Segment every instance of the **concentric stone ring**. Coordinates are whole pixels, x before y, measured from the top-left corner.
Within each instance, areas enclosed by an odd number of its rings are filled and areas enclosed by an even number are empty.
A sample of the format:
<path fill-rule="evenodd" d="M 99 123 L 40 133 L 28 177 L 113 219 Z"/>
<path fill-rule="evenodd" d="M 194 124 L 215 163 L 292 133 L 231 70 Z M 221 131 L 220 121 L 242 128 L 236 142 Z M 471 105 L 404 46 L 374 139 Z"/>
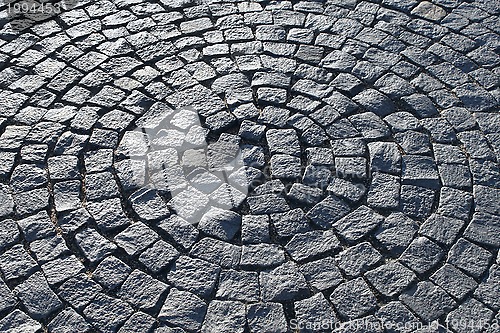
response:
<path fill-rule="evenodd" d="M 0 5 L 0 220 L 0 332 L 273 332 L 499 332 L 500 170 L 499 3 L 485 0 L 382 1 L 330 0 L 307 1 L 125 0 L 77 1 L 60 6 L 61 13 L 12 13 L 11 0 Z"/>

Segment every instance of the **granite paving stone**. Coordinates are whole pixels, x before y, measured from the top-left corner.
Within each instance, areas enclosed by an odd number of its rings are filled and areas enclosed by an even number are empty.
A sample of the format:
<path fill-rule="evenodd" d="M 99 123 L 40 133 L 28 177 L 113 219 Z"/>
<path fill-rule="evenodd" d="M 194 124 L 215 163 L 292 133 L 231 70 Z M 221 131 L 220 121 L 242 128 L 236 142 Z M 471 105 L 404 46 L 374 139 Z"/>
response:
<path fill-rule="evenodd" d="M 500 200 L 499 35 L 497 2 L 482 0 L 459 1 L 441 0 L 295 1 L 183 0 L 142 2 L 138 0 L 62 1 L 59 12 L 15 13 L 18 3 L 4 5 L 0 35 L 0 331 L 11 332 L 179 333 L 184 332 L 422 332 L 421 327 L 432 322 L 432 332 L 494 332 L 499 318 L 498 263 Z M 490 327 L 459 327 L 460 321 L 488 323 Z"/>
<path fill-rule="evenodd" d="M 400 295 L 400 300 L 417 314 L 420 318 L 426 322 L 434 320 L 443 314 L 448 309 L 454 307 L 456 303 L 454 301 L 444 290 L 435 285 L 431 282 L 424 281 L 419 283 L 415 287 L 408 291 Z"/>
<path fill-rule="evenodd" d="M 14 289 L 14 292 L 26 308 L 28 312 L 33 318 L 38 319 L 44 318 L 62 307 L 62 303 L 55 293 L 51 290 L 47 281 L 41 272 L 37 272 L 33 274 L 21 284 Z"/>
<path fill-rule="evenodd" d="M 358 318 L 368 313 L 376 307 L 376 298 L 365 281 L 361 278 L 357 278 L 346 282 L 337 287 L 330 296 L 330 300 L 332 301 L 333 305 L 340 315 L 347 318 Z"/>
<path fill-rule="evenodd" d="M 160 320 L 187 330 L 198 330 L 201 326 L 205 314 L 207 309 L 207 306 L 205 302 L 194 294 L 187 291 L 184 291 L 173 288 L 170 291 L 161 309 L 159 316 Z"/>
<path fill-rule="evenodd" d="M 272 331 L 281 333 L 288 331 L 283 305 L 279 303 L 265 302 L 261 303 L 257 303 L 246 306 L 246 319 L 251 332 L 272 332 Z"/>

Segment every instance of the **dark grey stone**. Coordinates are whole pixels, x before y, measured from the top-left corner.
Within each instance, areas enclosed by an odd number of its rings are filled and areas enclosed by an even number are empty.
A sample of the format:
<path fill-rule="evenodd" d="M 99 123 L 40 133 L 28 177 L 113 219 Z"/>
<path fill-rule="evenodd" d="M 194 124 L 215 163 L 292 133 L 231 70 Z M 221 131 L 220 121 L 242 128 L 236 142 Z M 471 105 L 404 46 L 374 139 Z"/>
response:
<path fill-rule="evenodd" d="M 307 296 L 309 293 L 305 279 L 298 269 L 296 265 L 290 262 L 286 262 L 280 266 L 270 271 L 264 271 L 260 273 L 259 279 L 261 290 L 261 297 L 263 301 L 284 301 L 293 300 L 302 297 Z"/>
<path fill-rule="evenodd" d="M 187 330 L 199 330 L 202 324 L 207 308 L 207 306 L 204 301 L 195 295 L 189 292 L 180 290 L 173 288 L 170 291 L 164 303 L 158 316 L 160 320 Z"/>
<path fill-rule="evenodd" d="M 221 131 L 230 127 L 234 124 L 236 120 L 235 116 L 231 114 L 228 112 L 220 112 L 216 114 L 209 116 L 206 120 L 205 124 L 209 130 L 214 131 L 216 132 Z"/>
<path fill-rule="evenodd" d="M 318 123 L 322 126 L 327 126 L 329 125 L 340 117 L 340 115 L 336 109 L 329 105 L 323 107 L 309 115 L 311 119 L 315 120 Z"/>
<path fill-rule="evenodd" d="M 500 215 L 500 202 L 498 199 L 500 196 L 500 189 L 493 188 L 479 185 L 473 186 L 473 193 L 476 207 L 476 211 L 488 213 L 496 215 Z"/>
<path fill-rule="evenodd" d="M 402 185 L 401 190 L 400 209 L 402 209 L 402 212 L 410 217 L 415 218 L 425 218 L 431 214 L 432 207 L 434 203 L 435 193 L 433 190 L 426 188 L 417 186 L 409 185 Z"/>
<path fill-rule="evenodd" d="M 402 178 L 405 183 L 413 185 L 426 187 L 430 188 L 434 188 L 438 187 L 439 183 L 439 177 L 435 163 L 433 159 L 428 157 L 423 156 L 411 155 L 406 155 L 402 157 Z"/>
<path fill-rule="evenodd" d="M 472 186 L 471 174 L 468 167 L 464 165 L 456 164 L 442 164 L 438 166 L 441 182 L 444 186 L 461 189 L 465 188 L 466 189 Z"/>
<path fill-rule="evenodd" d="M 403 104 L 407 110 L 413 113 L 420 118 L 425 118 L 434 116 L 438 114 L 437 109 L 429 98 L 424 95 L 414 94 L 415 95 L 407 96 L 403 97 L 402 100 Z"/>
<path fill-rule="evenodd" d="M 290 114 L 289 110 L 283 108 L 279 108 L 275 106 L 267 106 L 259 113 L 258 121 L 264 124 L 275 125 L 273 126 L 282 127 L 285 125 Z"/>
<path fill-rule="evenodd" d="M 4 312 L 5 311 L 12 309 L 16 304 L 17 303 L 16 299 L 11 291 L 8 287 L 3 280 L 0 279 L 0 311 Z"/>
<path fill-rule="evenodd" d="M 198 259 L 193 259 L 186 256 L 181 256 L 176 261 L 167 275 L 167 280 L 177 287 L 185 289 L 201 297 L 208 297 L 214 289 L 218 279 L 220 271 L 220 267 L 214 264 Z"/>
<path fill-rule="evenodd" d="M 212 207 L 204 214 L 199 223 L 198 228 L 202 231 L 208 234 L 223 240 L 231 240 L 235 235 L 238 230 L 240 230 L 241 224 L 241 216 L 233 211 Z"/>
<path fill-rule="evenodd" d="M 167 291 L 168 287 L 166 284 L 153 278 L 149 275 L 139 270 L 133 270 L 123 283 L 118 293 L 119 296 L 124 300 L 137 307 L 145 310 L 154 309 L 156 308 L 161 297 Z"/>
<path fill-rule="evenodd" d="M 444 119 L 440 118 L 428 118 L 422 120 L 423 125 L 425 129 L 427 129 L 430 133 L 435 142 L 448 143 L 454 143 L 457 139 L 454 130 L 450 124 Z"/>
<path fill-rule="evenodd" d="M 60 212 L 77 209 L 81 207 L 81 201 L 80 197 L 81 183 L 80 181 L 66 181 L 62 182 L 58 182 L 54 184 L 54 202 L 56 210 Z"/>
<path fill-rule="evenodd" d="M 456 219 L 437 214 L 432 214 L 421 226 L 419 232 L 420 234 L 438 242 L 439 243 L 449 246 L 453 244 L 460 231 L 464 225 L 463 221 Z"/>
<path fill-rule="evenodd" d="M 343 179 L 335 177 L 332 177 L 331 181 L 326 190 L 337 196 L 341 198 L 346 199 L 351 202 L 358 202 L 363 196 L 366 192 L 366 187 L 362 184 L 356 183 Z"/>
<path fill-rule="evenodd" d="M 69 250 L 64 239 L 60 236 L 55 236 L 53 237 L 49 237 L 38 240 L 33 241 L 30 245 L 30 249 L 35 256 L 38 262 L 41 264 L 54 259 L 60 256 L 69 252 Z"/>
<path fill-rule="evenodd" d="M 331 326 L 338 321 L 332 307 L 325 297 L 322 293 L 318 293 L 309 298 L 295 302 L 294 307 L 296 318 L 298 323 L 304 325 L 305 329 L 300 330 L 303 332 L 325 332 L 329 331 L 328 328 L 320 327 L 321 323 L 327 323 Z M 310 328 L 308 326 L 314 323 L 320 328 L 314 326 Z"/>
<path fill-rule="evenodd" d="M 384 219 L 384 220 L 375 234 L 375 237 L 385 249 L 396 255 L 400 254 L 403 252 L 413 239 L 418 229 L 418 224 L 400 212 L 394 212 Z"/>
<path fill-rule="evenodd" d="M 58 295 L 76 309 L 81 310 L 91 302 L 96 296 L 102 292 L 102 288 L 96 283 L 86 275 L 80 274 L 72 278 L 71 278 L 61 285 L 58 289 Z"/>
<path fill-rule="evenodd" d="M 81 208 L 70 212 L 66 212 L 59 215 L 58 224 L 64 234 L 76 231 L 79 228 L 86 223 L 88 223 L 92 218 L 88 212 L 85 208 Z"/>
<path fill-rule="evenodd" d="M 243 215 L 242 220 L 241 235 L 243 243 L 254 243 L 256 244 L 264 242 L 269 242 L 270 240 L 269 217 L 264 215 Z"/>
<path fill-rule="evenodd" d="M 274 194 L 262 194 L 264 195 L 251 196 L 247 198 L 248 205 L 250 206 L 250 212 L 257 215 L 262 214 L 268 214 L 284 212 L 288 211 L 289 207 L 286 201 L 282 196 Z"/>
<path fill-rule="evenodd" d="M 462 300 L 468 293 L 474 289 L 476 289 L 478 285 L 473 278 L 468 276 L 462 272 L 454 266 L 449 264 L 445 264 L 437 271 L 430 277 L 430 280 L 442 288 L 451 295 L 457 299 Z"/>
<path fill-rule="evenodd" d="M 360 207 L 334 223 L 333 226 L 340 234 L 344 238 L 349 242 L 354 242 L 364 237 L 380 225 L 384 219 L 384 217 L 366 206 L 360 206 Z"/>
<path fill-rule="evenodd" d="M 246 317 L 250 332 L 283 333 L 288 332 L 287 323 L 282 304 L 267 302 L 265 303 L 256 303 L 247 305 L 246 310 Z"/>
<path fill-rule="evenodd" d="M 97 267 L 93 275 L 96 281 L 106 288 L 111 290 L 117 287 L 122 284 L 132 270 L 131 268 L 120 260 L 113 256 L 109 256 L 102 261 Z"/>
<path fill-rule="evenodd" d="M 486 160 L 470 159 L 469 161 L 469 165 L 474 185 L 481 185 L 488 186 L 496 188 L 500 188 L 500 170 L 494 162 Z"/>
<path fill-rule="evenodd" d="M 124 302 L 124 301 L 101 294 L 100 294 L 84 309 L 83 313 L 92 325 L 103 332 L 109 333 L 116 332 L 119 326 L 123 324 L 134 312 L 131 306 Z"/>
<path fill-rule="evenodd" d="M 14 170 L 11 175 L 10 184 L 14 193 L 18 192 L 22 192 L 34 189 L 38 187 L 44 186 L 48 181 L 47 177 L 47 173 L 41 166 L 29 164 L 19 164 Z"/>
<path fill-rule="evenodd" d="M 265 126 L 263 125 L 259 125 L 256 123 L 252 121 L 248 120 L 244 120 L 241 124 L 240 126 L 239 133 L 238 133 L 243 139 L 247 139 L 247 140 L 259 142 L 263 136 L 265 131 Z"/>
<path fill-rule="evenodd" d="M 36 319 L 41 319 L 45 318 L 62 307 L 63 304 L 50 288 L 46 280 L 41 272 L 36 272 L 14 289 L 14 292 L 21 301 L 31 316 Z"/>
<path fill-rule="evenodd" d="M 471 193 L 447 187 L 443 187 L 440 193 L 440 197 L 438 209 L 438 213 L 451 217 L 463 220 L 468 218 L 472 205 L 473 197 Z"/>
<path fill-rule="evenodd" d="M 381 142 L 368 143 L 368 147 L 370 154 L 371 166 L 371 170 L 374 171 L 385 172 L 393 174 L 399 174 L 401 170 L 401 155 L 398 149 L 398 147 L 395 143 Z"/>
<path fill-rule="evenodd" d="M 392 297 L 398 295 L 415 281 L 417 277 L 413 272 L 398 262 L 390 262 L 366 273 L 365 276 L 371 285 L 373 285 L 376 290 L 385 296 Z"/>
<path fill-rule="evenodd" d="M 425 322 L 430 322 L 438 318 L 456 305 L 455 301 L 442 289 L 430 282 L 425 281 L 419 283 L 413 288 L 407 291 L 400 296 L 399 299 L 412 310 Z"/>
<path fill-rule="evenodd" d="M 8 219 L 3 221 L 0 224 L 0 250 L 2 250 L 11 245 L 15 243 L 18 239 L 20 235 L 20 233 L 18 225 L 12 220 Z"/>
<path fill-rule="evenodd" d="M 214 264 L 219 265 L 224 268 L 236 268 L 240 265 L 241 250 L 241 246 L 234 245 L 230 243 L 220 240 L 208 237 L 205 237 L 195 244 L 190 252 L 190 254 L 196 257 L 207 261 Z"/>
<path fill-rule="evenodd" d="M 38 266 L 34 259 L 33 259 L 23 247 L 22 245 L 17 244 L 12 247 L 0 256 L 0 268 L 6 281 L 22 277 L 26 277 L 30 275 Z"/>
<path fill-rule="evenodd" d="M 392 99 L 396 99 L 404 97 L 412 94 L 416 91 L 411 84 L 404 79 L 394 74 L 389 73 L 383 76 L 375 82 L 375 87 Z M 414 110 L 417 113 L 423 111 L 422 104 L 423 101 L 419 99 L 411 101 L 413 105 L 409 108 Z"/>
<path fill-rule="evenodd" d="M 330 178 L 332 174 L 331 167 L 327 166 L 317 165 L 308 165 L 305 169 L 302 179 L 302 183 L 306 185 L 323 189 L 327 186 Z"/>
<path fill-rule="evenodd" d="M 322 67 L 332 70 L 344 71 L 348 71 L 352 69 L 356 64 L 356 58 L 348 53 L 344 52 L 345 51 L 334 50 L 323 58 L 321 63 Z"/>
<path fill-rule="evenodd" d="M 254 272 L 239 271 L 233 270 L 222 270 L 218 287 L 216 297 L 226 300 L 235 300 L 245 302 L 256 302 L 259 298 L 259 290 L 258 273 Z"/>
<path fill-rule="evenodd" d="M 59 332 L 63 333 L 78 332 L 86 332 L 90 330 L 90 326 L 81 315 L 79 315 L 74 309 L 68 308 L 63 310 L 53 319 L 50 322 L 47 326 L 49 332 Z"/>
<path fill-rule="evenodd" d="M 359 114 L 353 115 L 348 118 L 355 128 L 361 133 L 364 138 L 369 139 L 379 139 L 387 137 L 390 135 L 389 129 L 385 123 L 381 120 L 379 116 L 372 112 L 366 112 Z"/>
<path fill-rule="evenodd" d="M 499 235 L 500 227 L 497 216 L 486 213 L 474 213 L 472 220 L 469 224 L 464 233 L 465 237 L 471 240 L 488 246 L 492 246 L 496 247 L 500 245 L 500 240 Z"/>
<path fill-rule="evenodd" d="M 383 256 L 368 242 L 364 242 L 349 248 L 341 252 L 334 257 L 339 268 L 348 276 L 356 277 L 362 274 L 370 269 L 380 262 Z"/>
<path fill-rule="evenodd" d="M 430 153 L 430 142 L 429 137 L 425 134 L 419 132 L 411 131 L 405 131 L 407 132 L 398 133 L 394 136 L 396 140 L 403 149 L 407 154 L 425 154 Z"/>
<path fill-rule="evenodd" d="M 449 251 L 447 262 L 461 269 L 476 278 L 481 277 L 487 270 L 493 255 L 486 250 L 462 238 L 461 237 Z"/>
<path fill-rule="evenodd" d="M 80 260 L 73 255 L 69 255 L 71 256 L 62 257 L 49 261 L 41 266 L 43 272 L 47 280 L 50 285 L 54 285 L 63 282 L 68 279 L 72 277 L 85 270 L 85 267 Z"/>
<path fill-rule="evenodd" d="M 128 319 L 118 331 L 118 333 L 124 333 L 145 332 L 151 332 L 152 328 L 156 323 L 155 318 L 142 312 L 136 312 Z"/>
<path fill-rule="evenodd" d="M 41 188 L 19 193 L 14 195 L 14 200 L 17 214 L 22 216 L 27 214 L 31 214 L 47 208 L 49 204 L 49 192 L 47 188 Z"/>
<path fill-rule="evenodd" d="M 374 294 L 371 291 L 369 287 L 362 278 L 358 278 L 346 282 L 337 287 L 330 296 L 330 299 L 338 313 L 343 317 L 351 319 L 360 317 L 375 309 L 377 301 Z"/>
<path fill-rule="evenodd" d="M 62 134 L 59 138 L 54 149 L 54 154 L 59 155 L 64 155 L 62 154 L 71 155 L 78 155 L 83 149 L 89 139 L 89 135 L 81 135 L 73 133 L 68 131 Z"/>
<path fill-rule="evenodd" d="M 159 237 L 156 233 L 145 224 L 140 222 L 136 222 L 120 233 L 114 237 L 114 240 L 119 247 L 125 250 L 128 254 L 132 256 L 136 255 L 141 252 L 158 239 Z"/>
<path fill-rule="evenodd" d="M 305 206 L 311 206 L 315 204 L 320 201 L 323 196 L 323 192 L 321 188 L 317 188 L 298 183 L 294 183 L 287 194 L 287 196 L 290 200 L 301 204 Z"/>
<path fill-rule="evenodd" d="M 478 287 L 474 292 L 474 296 L 483 302 L 491 307 L 496 310 L 500 308 L 499 295 L 498 289 L 497 287 L 500 280 L 500 272 L 498 264 L 495 264 L 490 267 L 489 273 L 486 279 L 481 282 Z"/>
<path fill-rule="evenodd" d="M 367 203 L 369 207 L 376 208 L 380 208 L 385 209 L 395 208 L 399 206 L 400 187 L 400 179 L 395 176 L 378 172 L 373 175 L 371 184 L 367 194 Z"/>
<path fill-rule="evenodd" d="M 362 157 L 336 157 L 335 160 L 336 175 L 342 178 L 365 179 L 367 176 L 367 163 L 366 158 Z"/>
<path fill-rule="evenodd" d="M 132 194 L 129 198 L 133 208 L 140 218 L 144 220 L 154 220 L 166 217 L 169 213 L 168 207 L 164 202 L 162 198 L 158 195 L 157 191 L 149 189 L 140 189 Z"/>
<path fill-rule="evenodd" d="M 338 286 L 344 279 L 339 269 L 337 268 L 335 260 L 331 257 L 327 257 L 322 259 L 321 259 L 304 264 L 300 266 L 300 269 L 309 284 L 313 287 L 319 290 L 324 290 Z"/>
<path fill-rule="evenodd" d="M 285 249 L 292 258 L 297 261 L 302 261 L 311 257 L 327 253 L 340 248 L 340 242 L 332 231 L 322 231 L 316 230 L 300 234 L 296 234 L 285 246 Z"/>
<path fill-rule="evenodd" d="M 95 229 L 87 228 L 75 235 L 75 240 L 78 246 L 88 260 L 93 263 L 101 260 L 105 257 L 112 253 L 117 249 L 116 245 L 112 243 L 104 237 L 98 233 Z"/>
<path fill-rule="evenodd" d="M 343 217 L 348 214 L 351 210 L 349 206 L 343 201 L 335 196 L 327 196 L 324 200 L 315 205 L 306 215 L 313 223 L 323 228 L 330 228 L 335 222 Z"/>
<path fill-rule="evenodd" d="M 446 322 L 451 329 L 460 330 L 465 328 L 470 332 L 482 332 L 488 322 L 493 318 L 494 312 L 478 301 L 472 298 L 470 298 L 460 305 L 454 310 L 449 313 L 446 318 Z"/>
<path fill-rule="evenodd" d="M 435 267 L 444 256 L 444 251 L 437 245 L 425 237 L 418 237 L 412 241 L 400 257 L 400 262 L 407 266 L 418 274 L 423 274 Z"/>
<path fill-rule="evenodd" d="M 17 309 L 5 316 L 0 322 L 0 330 L 7 332 L 12 331 L 21 331 L 24 333 L 35 333 L 42 329 L 42 325 L 36 321 L 31 318 L 23 312 Z"/>
<path fill-rule="evenodd" d="M 301 173 L 301 163 L 300 158 L 288 155 L 282 154 L 277 154 L 272 156 L 270 161 L 271 167 L 271 174 L 273 178 L 286 179 L 291 179 L 300 177 Z"/>
<path fill-rule="evenodd" d="M 283 250 L 278 245 L 272 244 L 268 244 L 264 243 L 262 244 L 250 244 L 242 246 L 241 255 L 241 260 L 240 262 L 241 266 L 250 267 L 255 267 L 259 268 L 264 267 L 272 267 L 281 264 L 285 261 L 285 254 Z"/>
<path fill-rule="evenodd" d="M 485 111 L 492 108 L 498 104 L 492 96 L 483 88 L 476 84 L 472 83 L 467 83 L 462 85 L 455 88 L 455 92 L 460 99 L 463 103 L 465 107 L 473 111 Z"/>
<path fill-rule="evenodd" d="M 144 251 L 139 257 L 139 261 L 145 265 L 148 269 L 154 273 L 157 273 L 164 269 L 178 257 L 179 253 L 173 246 L 163 241 L 159 240 L 149 248 Z"/>
<path fill-rule="evenodd" d="M 412 332 L 411 326 L 421 324 L 421 322 L 410 312 L 408 308 L 404 306 L 401 302 L 397 301 L 393 301 L 382 307 L 378 310 L 375 316 L 387 324 L 387 326 L 391 325 L 393 327 L 387 327 L 386 331 L 390 333 L 394 333 L 398 332 L 404 333 L 408 333 Z M 406 327 L 399 328 L 397 327 L 403 323 L 409 327 Z"/>
<path fill-rule="evenodd" d="M 342 118 L 335 121 L 327 127 L 325 129 L 326 132 L 331 139 L 338 139 L 351 138 L 359 135 L 359 133 L 356 129 L 347 119 Z M 335 148 L 334 149 L 334 155 L 336 155 Z M 352 152 L 347 155 L 352 155 Z"/>
<path fill-rule="evenodd" d="M 361 90 L 363 83 L 358 78 L 351 74 L 347 73 L 339 73 L 329 84 L 337 90 L 339 90 L 349 95 L 353 96 L 357 92 Z"/>
<path fill-rule="evenodd" d="M 489 146 L 486 138 L 482 132 L 475 130 L 477 131 L 471 131 L 461 132 L 457 134 L 458 138 L 464 145 L 471 158 L 494 160 L 494 154 Z"/>
<path fill-rule="evenodd" d="M 172 237 L 176 243 L 183 247 L 183 248 L 188 249 L 194 244 L 198 237 L 199 232 L 194 226 L 177 215 L 171 215 L 170 217 L 162 221 L 157 226 L 164 231 Z"/>
<path fill-rule="evenodd" d="M 358 109 L 358 106 L 350 99 L 339 92 L 333 92 L 330 96 L 325 99 L 325 102 L 336 110 L 342 115 L 346 116 L 352 113 Z M 374 111 L 372 110 L 367 110 L 370 111 Z M 362 104 L 364 103 L 359 103 Z"/>
<path fill-rule="evenodd" d="M 296 208 L 287 212 L 271 214 L 271 221 L 274 228 L 278 236 L 283 238 L 292 236 L 299 233 L 303 233 L 309 231 L 310 227 L 304 213 L 301 208 Z"/>
<path fill-rule="evenodd" d="M 444 163 L 457 164 L 466 164 L 466 157 L 464 152 L 458 147 L 450 145 L 436 143 L 433 144 L 434 156 L 436 161 L 439 165 Z"/>
<path fill-rule="evenodd" d="M 0 169 L 0 177 L 8 177 L 13 169 L 16 156 L 16 154 L 12 152 L 0 152 L 0 160 L 1 164 Z M 29 158 L 28 156 L 32 156 L 36 154 L 36 149 L 32 146 L 23 147 L 21 154 L 23 161 L 28 162 Z M 44 155 L 42 158 L 36 159 L 32 162 L 44 163 Z M 30 155 L 30 149 L 35 150 L 35 154 L 31 153 Z M 39 155 L 41 156 L 44 154 L 39 151 Z"/>
<path fill-rule="evenodd" d="M 118 188 L 113 176 L 110 172 L 101 172 L 103 173 L 90 174 L 86 175 L 85 180 L 86 196 L 89 201 L 106 199 L 119 196 Z"/>
<path fill-rule="evenodd" d="M 294 129 L 269 129 L 266 134 L 266 139 L 271 153 L 279 153 L 291 155 L 296 156 L 300 156 L 300 147 L 297 135 Z"/>
<path fill-rule="evenodd" d="M 244 332 L 245 320 L 245 304 L 235 301 L 225 301 L 213 300 L 209 304 L 205 318 L 200 332 L 207 333 L 213 333 L 225 331 L 229 332 L 242 333 Z"/>

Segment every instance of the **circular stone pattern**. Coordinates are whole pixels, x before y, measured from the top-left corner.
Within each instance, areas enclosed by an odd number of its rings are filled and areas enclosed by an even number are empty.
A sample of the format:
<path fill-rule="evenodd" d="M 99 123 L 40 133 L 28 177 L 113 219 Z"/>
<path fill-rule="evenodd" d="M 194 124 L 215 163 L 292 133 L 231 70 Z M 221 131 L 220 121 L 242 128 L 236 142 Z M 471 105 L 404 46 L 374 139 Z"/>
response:
<path fill-rule="evenodd" d="M 61 1 L 61 13 L 13 14 L 8 1 L 1 5 L 0 58 L 0 332 L 260 332 L 499 332 L 500 170 L 499 7 L 497 1 L 334 0 L 314 1 L 116 0 Z"/>

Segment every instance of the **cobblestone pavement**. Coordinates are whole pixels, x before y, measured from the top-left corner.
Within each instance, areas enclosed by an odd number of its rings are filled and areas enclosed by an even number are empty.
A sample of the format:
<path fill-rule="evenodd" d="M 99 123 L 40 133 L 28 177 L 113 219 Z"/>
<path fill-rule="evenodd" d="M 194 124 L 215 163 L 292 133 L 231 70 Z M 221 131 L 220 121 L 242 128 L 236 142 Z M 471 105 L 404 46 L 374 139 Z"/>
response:
<path fill-rule="evenodd" d="M 8 0 L 0 4 L 0 332 L 333 332 L 424 332 L 418 328 L 433 322 L 430 332 L 499 332 L 500 284 L 500 174 L 499 1 L 415 0 L 236 1 L 186 0 L 79 0 L 57 15 L 13 13 Z M 232 165 L 224 181 L 202 166 Z M 239 155 L 245 166 L 230 163 Z"/>

